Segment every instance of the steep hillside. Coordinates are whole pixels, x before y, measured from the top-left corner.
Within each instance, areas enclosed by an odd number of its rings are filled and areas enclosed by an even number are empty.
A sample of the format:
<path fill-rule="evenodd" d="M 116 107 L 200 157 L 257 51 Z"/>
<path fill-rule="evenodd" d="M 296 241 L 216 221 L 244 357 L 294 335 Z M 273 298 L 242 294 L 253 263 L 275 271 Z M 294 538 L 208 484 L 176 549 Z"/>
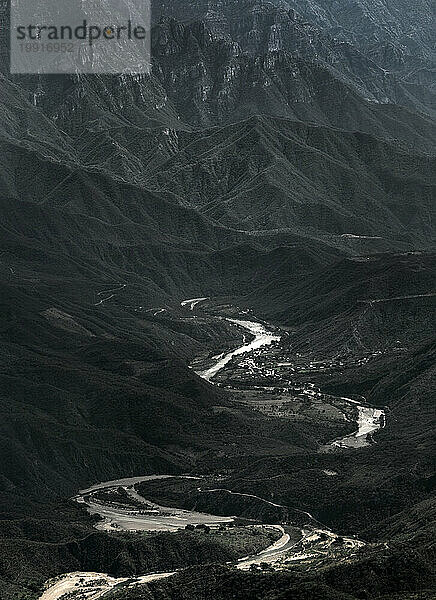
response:
<path fill-rule="evenodd" d="M 275 307 L 269 315 L 295 325 L 300 323 L 315 322 L 330 319 L 341 313 L 351 310 L 365 311 L 369 308 L 374 311 L 381 309 L 388 311 L 393 305 L 393 310 L 410 301 L 411 305 L 431 306 L 436 292 L 436 276 L 434 268 L 435 252 L 412 252 L 393 254 L 378 254 L 350 258 L 336 263 L 329 269 L 315 270 L 311 275 L 299 280 L 284 273 L 272 273 L 268 281 L 251 295 L 247 297 L 247 301 L 255 303 L 258 297 L 259 307 Z"/>
<path fill-rule="evenodd" d="M 46 578 L 79 569 L 102 570 L 116 576 L 189 567 L 168 580 L 106 594 L 108 600 L 220 599 L 297 600 L 414 600 L 434 597 L 434 456 L 435 316 L 436 286 L 435 253 L 436 160 L 434 6 L 427 0 L 408 6 L 405 0 L 242 0 L 154 1 L 151 75 L 10 76 L 9 71 L 9 2 L 0 3 L 0 600 L 37 600 Z M 133 475 L 182 473 L 202 476 L 213 487 L 199 488 L 198 479 L 156 480 L 142 491 L 158 502 L 295 527 L 332 528 L 336 547 L 323 551 L 311 563 L 282 562 L 275 572 L 242 572 L 223 564 L 260 549 L 252 528 L 227 530 L 228 544 L 204 531 L 136 535 L 95 531 L 95 520 L 68 498 L 87 484 Z M 337 446 L 338 436 L 353 435 L 363 408 L 379 418 L 357 447 Z M 251 386 L 249 392 L 223 369 L 213 385 L 194 372 L 202 361 L 238 371 Z M 253 330 L 231 320 L 250 319 L 271 344 L 255 348 L 250 357 L 232 352 L 251 343 Z M 341 535 L 358 535 L 367 545 L 347 548 Z"/>
<path fill-rule="evenodd" d="M 379 102 L 391 102 L 435 113 L 435 55 L 432 37 L 435 21 L 435 12 L 429 0 L 420 1 L 412 11 L 400 0 L 393 0 L 370 5 L 359 0 L 352 2 L 327 2 L 323 0 L 303 2 L 288 1 L 258 2 L 247 0 L 241 3 L 234 0 L 223 2 L 207 2 L 200 0 L 189 5 L 178 2 L 165 2 L 154 7 L 155 19 L 171 15 L 182 21 L 200 20 L 205 22 L 216 37 L 233 39 L 245 50 L 253 54 L 285 50 L 324 66 L 342 80 L 350 84 L 366 97 Z"/>
<path fill-rule="evenodd" d="M 205 215 L 225 225 L 253 231 L 285 229 L 314 236 L 320 233 L 402 240 L 412 237 L 423 247 L 433 243 L 434 199 L 436 186 L 434 160 L 427 156 L 400 150 L 364 134 L 346 134 L 337 130 L 309 126 L 281 119 L 255 117 L 224 128 L 208 130 L 201 135 L 181 132 L 176 135 L 178 152 L 153 172 L 153 185 L 158 189 L 174 191 Z"/>

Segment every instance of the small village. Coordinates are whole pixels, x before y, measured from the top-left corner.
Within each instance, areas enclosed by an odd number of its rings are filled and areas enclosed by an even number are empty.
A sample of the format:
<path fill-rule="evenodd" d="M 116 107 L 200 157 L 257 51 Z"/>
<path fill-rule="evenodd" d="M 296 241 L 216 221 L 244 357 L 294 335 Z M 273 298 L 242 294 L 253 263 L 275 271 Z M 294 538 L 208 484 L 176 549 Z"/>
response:
<path fill-rule="evenodd" d="M 356 431 L 359 418 L 367 404 L 366 398 L 358 394 L 349 394 L 345 397 L 326 392 L 325 383 L 366 364 L 373 360 L 383 358 L 383 350 L 361 352 L 359 356 L 348 355 L 331 357 L 324 359 L 295 352 L 290 349 L 289 339 L 287 335 L 275 340 L 270 343 L 241 354 L 235 354 L 213 378 L 214 384 L 232 391 L 235 403 L 253 409 L 269 416 L 287 419 L 304 423 L 316 423 L 323 431 L 319 441 L 333 439 L 332 443 L 322 443 L 321 452 L 336 450 L 343 446 L 335 438 L 339 439 L 344 433 L 351 433 Z M 385 426 L 385 417 L 383 410 L 371 416 L 374 430 Z M 367 444 L 373 443 L 372 431 L 368 431 L 362 443 Z"/>

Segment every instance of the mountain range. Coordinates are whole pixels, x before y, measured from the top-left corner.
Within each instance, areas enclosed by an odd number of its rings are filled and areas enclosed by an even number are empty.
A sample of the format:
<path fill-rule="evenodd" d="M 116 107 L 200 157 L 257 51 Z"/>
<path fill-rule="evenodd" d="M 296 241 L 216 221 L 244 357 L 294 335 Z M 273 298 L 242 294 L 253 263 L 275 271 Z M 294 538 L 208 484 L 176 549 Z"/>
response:
<path fill-rule="evenodd" d="M 195 565 L 167 581 L 155 582 L 136 592 L 113 592 L 113 599 L 210 598 L 324 598 L 401 600 L 433 597 L 434 482 L 432 432 L 435 362 L 436 53 L 434 44 L 435 6 L 428 0 L 409 5 L 403 0 L 212 1 L 158 2 L 153 4 L 152 69 L 150 75 L 13 76 L 9 74 L 8 3 L 0 0 L 0 397 L 1 403 L 0 460 L 0 599 L 37 600 L 45 580 L 72 570 L 110 570 L 118 576 L 167 565 L 157 541 L 153 563 L 142 545 L 94 531 L 92 518 L 67 500 L 80 488 L 101 481 L 142 474 L 226 473 L 228 488 L 308 510 L 338 532 L 363 536 L 371 548 L 349 563 L 338 561 L 319 571 L 263 574 L 235 572 L 226 566 L 197 565 L 195 543 L 183 559 L 178 548 L 171 567 Z M 216 304 L 247 311 L 288 333 L 286 351 L 311 361 L 379 355 L 342 372 L 313 374 L 311 381 L 327 393 L 359 395 L 387 411 L 386 427 L 377 433 L 376 444 L 349 454 L 317 452 L 326 443 L 324 426 L 285 421 L 234 403 L 231 390 L 209 384 L 187 367 L 198 355 L 214 355 L 243 342 L 242 332 L 216 313 Z M 185 299 L 212 298 L 210 309 L 194 315 L 180 305 Z M 220 507 L 213 501 L 198 508 L 219 514 Z M 322 469 L 341 473 L 338 477 L 320 477 Z"/>

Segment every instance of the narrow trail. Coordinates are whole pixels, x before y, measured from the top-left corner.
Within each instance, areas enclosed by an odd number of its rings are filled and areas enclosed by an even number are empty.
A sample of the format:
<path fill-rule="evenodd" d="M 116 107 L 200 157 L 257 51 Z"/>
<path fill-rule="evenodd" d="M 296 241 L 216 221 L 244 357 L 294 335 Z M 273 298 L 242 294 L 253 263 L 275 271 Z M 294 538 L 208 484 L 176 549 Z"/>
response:
<path fill-rule="evenodd" d="M 128 284 L 119 284 L 119 287 L 107 290 L 104 290 L 97 293 L 97 296 L 101 296 L 104 295 L 109 294 L 109 296 L 107 296 L 94 304 L 94 306 L 99 306 L 103 304 L 113 298 L 117 295 L 115 292 L 119 292 L 126 288 Z"/>

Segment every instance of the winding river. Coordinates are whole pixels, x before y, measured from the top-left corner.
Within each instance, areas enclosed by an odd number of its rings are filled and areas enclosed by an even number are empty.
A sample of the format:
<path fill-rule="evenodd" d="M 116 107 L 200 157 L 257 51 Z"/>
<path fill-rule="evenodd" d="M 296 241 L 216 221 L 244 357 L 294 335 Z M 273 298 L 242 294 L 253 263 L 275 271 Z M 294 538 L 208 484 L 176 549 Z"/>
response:
<path fill-rule="evenodd" d="M 255 337 L 250 343 L 244 344 L 236 349 L 219 357 L 216 363 L 206 370 L 197 372 L 198 375 L 209 382 L 211 382 L 212 378 L 230 362 L 234 356 L 238 356 L 270 344 L 275 341 L 279 341 L 281 337 L 269 331 L 260 323 L 229 318 L 226 320 L 245 329 Z"/>
<path fill-rule="evenodd" d="M 234 517 L 223 517 L 179 509 L 160 506 L 148 501 L 137 493 L 134 486 L 141 482 L 171 477 L 171 475 L 149 475 L 141 477 L 126 478 L 97 484 L 87 489 L 81 490 L 75 498 L 78 503 L 85 505 L 90 513 L 103 516 L 96 528 L 111 531 L 173 531 L 184 528 L 188 525 L 218 525 L 233 521 Z M 114 587 L 124 585 L 128 587 L 164 578 L 170 577 L 174 572 L 158 573 L 132 578 L 112 578 L 104 573 L 68 573 L 50 584 L 39 600 L 61 600 L 75 592 L 90 600 L 101 598 Z M 250 343 L 246 343 L 234 350 L 219 356 L 213 365 L 197 374 L 209 382 L 236 356 L 261 348 L 281 339 L 280 335 L 268 330 L 262 323 L 228 318 L 229 322 L 246 329 L 254 338 Z M 343 399 L 356 404 L 359 412 L 358 416 L 357 429 L 354 433 L 334 441 L 330 445 L 342 448 L 358 448 L 368 444 L 367 437 L 382 426 L 384 422 L 384 411 L 360 405 L 355 400 Z M 236 562 L 235 566 L 240 569 L 248 569 L 252 565 L 259 564 L 266 561 L 273 561 L 282 556 L 301 541 L 293 542 L 281 525 L 270 525 L 281 532 L 280 538 L 273 544 L 255 556 L 247 557 Z M 138 508 L 138 504 L 130 506 L 118 506 L 113 503 L 103 503 L 101 499 L 95 498 L 95 493 L 102 490 L 116 490 L 121 487 L 131 499 L 144 504 L 144 509 Z M 330 531 L 318 530 L 312 527 L 309 531 L 302 530 L 302 540 L 317 536 L 320 532 L 327 536 L 337 537 Z M 207 298 L 194 298 L 181 304 L 191 310 Z M 355 548 L 363 542 L 347 539 Z M 306 513 L 309 518 L 314 519 L 310 514 Z"/>
<path fill-rule="evenodd" d="M 246 329 L 254 338 L 250 343 L 244 344 L 226 354 L 220 355 L 217 360 L 212 366 L 205 370 L 195 372 L 201 377 L 209 382 L 213 383 L 212 379 L 236 356 L 241 355 L 268 345 L 281 339 L 281 336 L 270 331 L 262 324 L 257 322 L 227 318 L 228 321 Z M 382 427 L 385 421 L 385 410 L 362 405 L 355 401 L 347 398 L 343 398 L 344 401 L 356 404 L 358 412 L 357 425 L 356 431 L 350 434 L 331 442 L 328 446 L 332 447 L 356 449 L 370 445 L 369 436 Z M 191 305 L 191 310 L 205 298 L 185 301 Z"/>
<path fill-rule="evenodd" d="M 362 405 L 357 405 L 358 413 L 357 430 L 353 433 L 331 442 L 330 446 L 353 449 L 365 447 L 370 445 L 370 436 L 384 425 L 385 419 L 385 412 L 384 410 Z"/>
<path fill-rule="evenodd" d="M 96 527 L 105 530 L 128 531 L 172 531 L 183 529 L 188 525 L 207 525 L 212 526 L 232 522 L 235 518 L 217 516 L 180 509 L 160 506 L 148 501 L 137 493 L 134 486 L 138 483 L 173 477 L 172 475 L 147 475 L 149 476 L 126 478 L 100 483 L 80 491 L 74 500 L 79 503 L 85 505 L 89 513 L 102 515 L 103 519 Z M 176 571 L 150 574 L 141 577 L 115 578 L 103 573 L 83 572 L 69 573 L 49 583 L 45 592 L 40 596 L 40 600 L 61 600 L 65 598 L 76 598 L 68 595 L 74 593 L 88 600 L 96 600 L 103 597 L 116 586 L 130 587 L 169 577 L 177 573 Z M 277 530 L 281 534 L 278 540 L 257 554 L 243 558 L 234 563 L 237 568 L 244 570 L 255 564 L 275 560 L 299 542 L 291 542 L 290 536 L 281 525 L 249 525 L 249 527 L 264 527 Z M 123 506 L 100 502 L 94 497 L 96 493 L 103 491 L 117 491 L 120 487 L 133 499 L 144 504 L 144 508 Z M 202 479 L 198 477 L 182 476 L 186 479 Z"/>
<path fill-rule="evenodd" d="M 149 501 L 137 493 L 134 486 L 138 483 L 160 479 L 166 479 L 172 477 L 171 475 L 151 475 L 140 477 L 126 478 L 98 484 L 80 492 L 74 499 L 79 503 L 85 505 L 87 510 L 90 514 L 98 514 L 103 518 L 98 523 L 95 528 L 106 531 L 176 531 L 184 528 L 188 525 L 207 525 L 211 526 L 232 522 L 235 518 L 218 516 L 175 508 L 164 507 Z M 104 504 L 95 497 L 95 492 L 106 490 L 116 490 L 121 487 L 131 500 L 143 505 L 143 509 L 132 507 L 122 507 L 108 503 Z M 184 476 L 183 479 L 202 479 L 194 477 Z"/>

